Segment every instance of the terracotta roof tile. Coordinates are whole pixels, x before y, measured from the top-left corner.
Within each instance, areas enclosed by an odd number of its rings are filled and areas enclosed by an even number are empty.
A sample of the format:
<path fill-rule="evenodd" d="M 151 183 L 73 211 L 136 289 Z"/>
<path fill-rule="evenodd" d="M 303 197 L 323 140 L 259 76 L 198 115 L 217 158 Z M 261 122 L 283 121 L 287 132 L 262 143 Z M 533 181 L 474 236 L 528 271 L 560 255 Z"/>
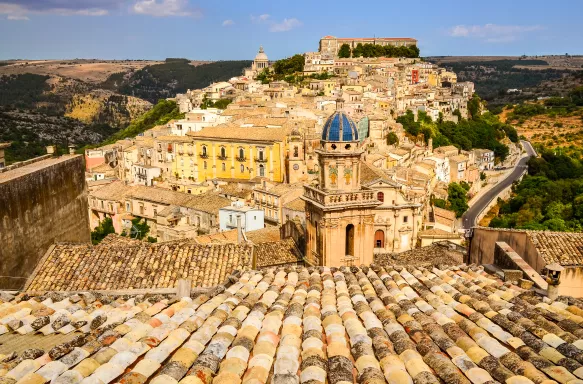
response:
<path fill-rule="evenodd" d="M 453 266 L 448 268 L 396 267 L 387 265 L 383 267 L 308 268 L 291 266 L 244 272 L 212 290 L 197 296 L 174 299 L 164 295 L 111 295 L 95 293 L 0 294 L 0 333 L 15 336 L 0 347 L 0 382 L 5 383 L 166 383 L 198 384 L 274 383 L 330 384 L 359 383 L 373 384 L 394 383 L 578 383 L 582 377 L 583 302 L 570 298 L 552 302 L 489 275 L 481 267 Z M 51 348 L 50 344 L 21 352 L 18 338 L 35 333 L 41 338 L 56 334 L 73 334 L 73 338 Z M 158 281 L 167 281 L 166 275 L 159 275 Z"/>
<path fill-rule="evenodd" d="M 29 280 L 27 289 L 32 291 L 67 290 L 91 290 L 157 288 L 173 288 L 179 278 L 191 279 L 193 286 L 209 287 L 219 284 L 234 270 L 251 267 L 251 247 L 247 245 L 226 244 L 200 245 L 190 241 L 175 241 L 151 244 L 142 242 L 138 244 L 90 245 L 56 244 L 51 252 L 42 259 Z"/>

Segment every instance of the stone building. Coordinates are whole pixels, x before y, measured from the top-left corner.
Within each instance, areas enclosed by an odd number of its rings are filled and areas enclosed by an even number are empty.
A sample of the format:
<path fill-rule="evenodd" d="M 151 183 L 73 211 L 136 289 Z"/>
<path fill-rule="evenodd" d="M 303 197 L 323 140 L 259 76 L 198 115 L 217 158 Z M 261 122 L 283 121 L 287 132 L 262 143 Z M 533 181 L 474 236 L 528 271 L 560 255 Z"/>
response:
<path fill-rule="evenodd" d="M 305 186 L 303 198 L 306 202 L 307 256 L 312 263 L 329 266 L 356 265 L 372 262 L 373 257 L 374 221 L 374 208 L 380 204 L 372 190 L 361 188 L 360 177 L 360 168 L 363 151 L 359 147 L 357 126 L 344 112 L 338 111 L 329 117 L 323 128 L 320 147 L 317 151 L 319 166 L 319 187 Z"/>
<path fill-rule="evenodd" d="M 269 67 L 269 61 L 267 55 L 266 55 L 262 46 L 260 46 L 259 50 L 253 62 L 251 67 L 245 68 L 243 72 L 244 76 L 251 78 L 255 77 L 261 72 L 265 69 Z"/>
<path fill-rule="evenodd" d="M 323 54 L 330 54 L 336 56 L 340 48 L 344 44 L 348 44 L 351 49 L 353 49 L 359 44 L 371 44 L 385 46 L 412 46 L 417 44 L 417 40 L 412 38 L 383 38 L 379 37 L 367 38 L 337 38 L 337 37 L 328 35 L 319 40 L 319 52 Z"/>

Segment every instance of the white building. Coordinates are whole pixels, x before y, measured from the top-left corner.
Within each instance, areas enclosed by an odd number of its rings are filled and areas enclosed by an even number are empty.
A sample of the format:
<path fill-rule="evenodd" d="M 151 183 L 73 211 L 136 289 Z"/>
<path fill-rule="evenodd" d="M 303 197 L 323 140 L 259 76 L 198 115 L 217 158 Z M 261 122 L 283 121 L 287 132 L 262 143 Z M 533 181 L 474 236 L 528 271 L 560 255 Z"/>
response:
<path fill-rule="evenodd" d="M 221 110 L 214 108 L 207 109 L 195 109 L 190 112 L 185 114 L 185 119 L 177 120 L 171 123 L 171 134 L 175 136 L 184 136 L 189 132 L 197 132 L 208 126 L 215 126 L 221 123 Z"/>
<path fill-rule="evenodd" d="M 237 228 L 238 223 L 237 222 L 239 217 L 240 219 L 242 231 L 247 232 L 264 228 L 264 212 L 260 209 L 247 206 L 241 201 L 231 202 L 231 205 L 220 209 L 219 212 L 219 219 L 220 231 L 228 231 Z"/>
<path fill-rule="evenodd" d="M 486 149 L 473 149 L 475 161 L 481 171 L 494 169 L 495 156 L 494 152 L 490 150 Z"/>
<path fill-rule="evenodd" d="M 439 156 L 431 156 L 423 159 L 434 164 L 434 170 L 437 181 L 441 181 L 446 183 L 450 183 L 450 164 L 447 158 Z"/>
<path fill-rule="evenodd" d="M 153 179 L 159 177 L 161 173 L 161 169 L 158 167 L 145 165 L 133 164 L 132 167 L 132 172 L 134 183 L 149 186 L 153 186 Z"/>

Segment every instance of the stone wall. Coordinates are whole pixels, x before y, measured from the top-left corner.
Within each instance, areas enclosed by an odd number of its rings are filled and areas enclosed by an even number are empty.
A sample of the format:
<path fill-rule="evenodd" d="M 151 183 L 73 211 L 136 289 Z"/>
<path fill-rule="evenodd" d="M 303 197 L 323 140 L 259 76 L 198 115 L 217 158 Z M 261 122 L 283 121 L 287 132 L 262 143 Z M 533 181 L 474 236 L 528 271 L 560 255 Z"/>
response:
<path fill-rule="evenodd" d="M 505 242 L 526 262 L 539 273 L 546 264 L 539 254 L 536 248 L 529 238 L 526 231 L 478 227 L 473 229 L 473 235 L 470 242 L 469 263 L 484 264 L 495 264 L 494 258 L 495 254 L 496 242 Z"/>
<path fill-rule="evenodd" d="M 83 156 L 64 156 L 57 159 L 46 159 L 0 175 L 0 288 L 11 289 L 18 289 L 24 286 L 26 279 L 33 271 L 40 259 L 54 242 L 90 242 L 86 184 L 84 176 Z"/>

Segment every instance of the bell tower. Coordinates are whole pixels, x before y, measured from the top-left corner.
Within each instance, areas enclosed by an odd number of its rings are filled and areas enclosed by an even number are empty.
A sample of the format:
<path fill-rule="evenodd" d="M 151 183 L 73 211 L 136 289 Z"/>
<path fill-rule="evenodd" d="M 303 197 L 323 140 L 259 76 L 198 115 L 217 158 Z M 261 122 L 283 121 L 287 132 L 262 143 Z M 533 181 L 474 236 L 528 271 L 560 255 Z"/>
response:
<path fill-rule="evenodd" d="M 336 266 L 368 264 L 373 262 L 374 236 L 374 208 L 380 204 L 372 190 L 362 188 L 360 181 L 360 162 L 363 152 L 359 147 L 357 126 L 351 118 L 339 109 L 329 117 L 324 125 L 320 142 L 320 148 L 315 151 L 318 155 L 319 169 L 319 185 L 315 187 L 306 185 L 303 198 L 306 204 L 307 247 L 306 254 L 311 262 L 319 265 Z"/>
<path fill-rule="evenodd" d="M 288 179 L 290 184 L 292 184 L 306 179 L 306 168 L 304 160 L 304 142 L 301 134 L 298 129 L 295 128 L 291 131 L 289 143 L 288 168 Z"/>

